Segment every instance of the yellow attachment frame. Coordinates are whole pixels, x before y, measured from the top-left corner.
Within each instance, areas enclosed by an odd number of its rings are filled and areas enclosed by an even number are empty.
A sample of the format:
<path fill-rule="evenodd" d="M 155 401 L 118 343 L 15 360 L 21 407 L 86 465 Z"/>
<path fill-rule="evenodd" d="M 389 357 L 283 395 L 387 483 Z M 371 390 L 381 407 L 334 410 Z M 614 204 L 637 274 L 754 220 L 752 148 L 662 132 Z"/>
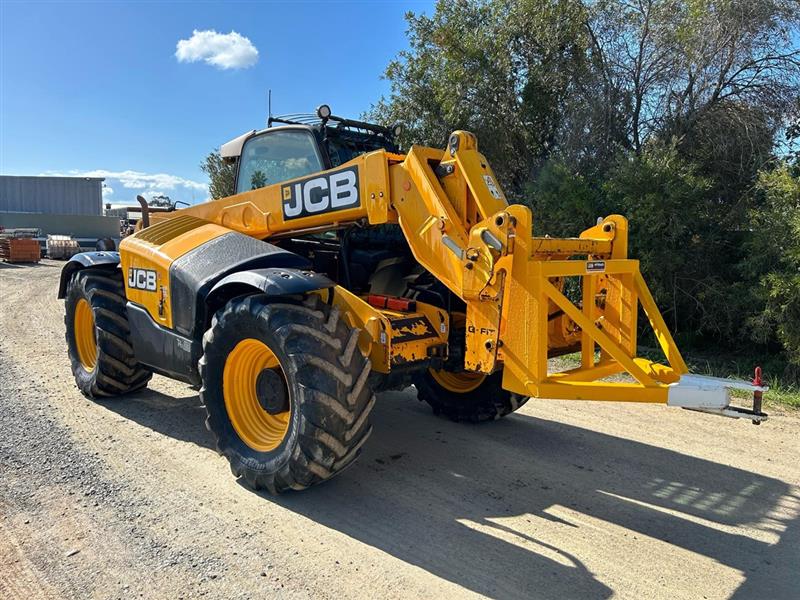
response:
<path fill-rule="evenodd" d="M 570 260 L 542 260 L 536 254 L 515 256 L 533 240 L 521 232 L 516 240 L 514 268 L 523 269 L 524 277 L 514 277 L 507 300 L 512 314 L 524 313 L 527 317 L 505 331 L 502 349 L 504 364 L 503 387 L 521 394 L 560 399 L 609 400 L 666 403 L 670 384 L 675 383 L 688 370 L 640 272 L 638 261 L 621 258 Z M 581 356 L 580 366 L 563 372 L 548 373 L 546 328 L 549 308 L 552 304 L 563 312 L 579 329 Z M 647 316 L 669 365 L 665 366 L 636 356 L 637 313 L 639 304 Z M 552 281 L 566 277 L 579 277 L 581 281 L 581 302 L 572 302 Z M 622 372 L 628 373 L 636 383 L 599 381 Z M 624 218 L 615 215 L 603 222 L 623 224 Z M 522 219 L 525 211 L 511 207 Z"/>
<path fill-rule="evenodd" d="M 503 368 L 503 388 L 525 395 L 548 398 L 629 401 L 666 403 L 670 385 L 688 370 L 639 271 L 638 261 L 628 259 L 627 220 L 619 215 L 608 216 L 576 238 L 562 239 L 533 236 L 532 211 L 523 205 L 508 205 L 485 158 L 478 153 L 474 135 L 455 131 L 445 152 L 413 147 L 402 164 L 390 167 L 393 206 L 416 259 L 467 303 L 466 369 L 485 374 Z M 641 303 L 670 366 L 658 364 L 636 356 L 637 317 Z M 548 356 L 573 345 L 580 350 L 581 365 L 563 373 L 548 372 Z M 562 293 L 566 277 L 580 280 L 580 300 L 573 302 Z M 626 371 L 636 383 L 606 382 L 601 379 Z"/>

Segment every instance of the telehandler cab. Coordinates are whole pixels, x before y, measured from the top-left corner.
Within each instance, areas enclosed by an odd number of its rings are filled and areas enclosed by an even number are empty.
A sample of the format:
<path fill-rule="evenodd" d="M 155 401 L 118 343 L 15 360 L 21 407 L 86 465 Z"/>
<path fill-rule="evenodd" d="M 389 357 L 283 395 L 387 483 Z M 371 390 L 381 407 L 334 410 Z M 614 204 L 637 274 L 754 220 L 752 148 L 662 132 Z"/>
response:
<path fill-rule="evenodd" d="M 371 431 L 369 419 L 377 391 L 414 384 L 419 397 L 449 419 L 478 422 L 500 418 L 520 408 L 529 397 L 658 403 L 761 422 L 761 382 L 747 383 L 690 374 L 640 273 L 638 261 L 628 258 L 628 221 L 618 214 L 603 218 L 574 238 L 534 237 L 532 210 L 520 204 L 509 204 L 474 135 L 463 130 L 452 133 L 444 150 L 415 146 L 401 154 L 394 141 L 400 130 L 336 117 L 325 104 L 313 115 L 270 118 L 267 130 L 248 132 L 221 147 L 222 158 L 237 163 L 236 194 L 176 211 L 149 213 L 145 202 L 141 227 L 121 242 L 119 251 L 77 254 L 63 269 L 58 296 L 66 299 L 66 342 L 77 386 L 89 398 L 115 396 L 141 389 L 155 372 L 197 386 L 208 414 L 206 423 L 234 473 L 252 487 L 274 493 L 307 487 L 331 477 L 352 463 Z M 661 364 L 636 356 L 640 305 L 667 359 Z M 548 357 L 579 352 L 580 366 L 559 373 L 548 370 Z M 729 389 L 754 391 L 753 410 L 729 406 Z"/>

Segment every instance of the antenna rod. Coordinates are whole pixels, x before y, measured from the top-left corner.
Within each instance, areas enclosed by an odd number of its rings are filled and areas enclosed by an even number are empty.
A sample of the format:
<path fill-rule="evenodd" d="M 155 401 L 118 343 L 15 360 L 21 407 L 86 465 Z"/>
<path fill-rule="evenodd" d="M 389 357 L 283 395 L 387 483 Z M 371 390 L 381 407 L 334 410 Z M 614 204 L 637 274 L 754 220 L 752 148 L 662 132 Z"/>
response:
<path fill-rule="evenodd" d="M 268 119 L 267 124 L 269 128 L 271 125 L 272 119 L 271 98 L 271 89 L 268 89 Z"/>

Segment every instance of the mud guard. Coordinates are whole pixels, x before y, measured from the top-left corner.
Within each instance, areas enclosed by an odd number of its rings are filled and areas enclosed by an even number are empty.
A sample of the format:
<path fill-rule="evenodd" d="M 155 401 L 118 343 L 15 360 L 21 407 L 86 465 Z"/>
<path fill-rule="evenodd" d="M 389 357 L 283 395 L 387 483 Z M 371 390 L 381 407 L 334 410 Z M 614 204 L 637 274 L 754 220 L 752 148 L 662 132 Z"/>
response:
<path fill-rule="evenodd" d="M 120 261 L 119 253 L 110 251 L 96 251 L 80 253 L 72 256 L 62 269 L 61 273 L 57 298 L 64 299 L 66 295 L 66 289 L 73 274 L 83 269 L 96 267 L 114 269 L 119 265 Z"/>
<path fill-rule="evenodd" d="M 228 275 L 215 284 L 206 297 L 206 304 L 212 311 L 220 307 L 228 299 L 234 296 L 251 291 L 263 293 L 269 296 L 282 296 L 299 294 L 334 287 L 335 283 L 325 275 L 311 271 L 292 268 L 264 268 L 234 272 Z"/>

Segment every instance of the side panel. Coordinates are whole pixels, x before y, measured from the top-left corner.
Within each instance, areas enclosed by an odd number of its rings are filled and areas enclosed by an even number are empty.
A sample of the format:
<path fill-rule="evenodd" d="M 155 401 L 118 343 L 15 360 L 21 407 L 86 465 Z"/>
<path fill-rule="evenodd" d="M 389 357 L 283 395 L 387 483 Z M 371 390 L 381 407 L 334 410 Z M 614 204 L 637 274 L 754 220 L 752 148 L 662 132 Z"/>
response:
<path fill-rule="evenodd" d="M 198 386 L 200 379 L 197 365 L 202 353 L 202 329 L 188 334 L 160 326 L 144 307 L 128 302 L 128 317 L 131 327 L 131 338 L 137 359 L 160 374 Z M 208 293 L 208 300 L 212 301 L 214 296 L 219 296 L 219 305 L 233 295 L 262 292 L 274 296 L 299 293 L 330 287 L 334 285 L 328 278 L 317 273 L 287 268 L 262 269 L 239 271 L 226 276 Z M 206 299 L 205 294 L 199 294 L 201 302 Z"/>
<path fill-rule="evenodd" d="M 194 218 L 177 217 L 167 222 L 163 222 L 141 230 L 121 241 L 120 248 L 121 264 L 126 287 L 126 296 L 129 301 L 145 308 L 153 319 L 162 327 L 172 328 L 172 301 L 170 291 L 169 270 L 174 260 L 190 251 L 232 231 L 228 229 Z"/>
<path fill-rule="evenodd" d="M 202 317 L 204 296 L 216 282 L 230 272 L 258 267 L 279 266 L 302 268 L 308 266 L 305 259 L 275 246 L 224 227 L 187 214 L 178 215 L 141 230 L 121 242 L 120 252 L 127 300 L 144 308 L 159 326 L 177 330 L 184 335 L 193 336 L 195 319 Z"/>
<path fill-rule="evenodd" d="M 154 321 L 146 309 L 128 301 L 127 306 L 128 321 L 131 327 L 131 340 L 137 360 L 162 375 L 195 385 L 201 384 L 197 365 L 202 353 L 202 346 L 200 340 L 193 340 L 161 326 Z"/>

